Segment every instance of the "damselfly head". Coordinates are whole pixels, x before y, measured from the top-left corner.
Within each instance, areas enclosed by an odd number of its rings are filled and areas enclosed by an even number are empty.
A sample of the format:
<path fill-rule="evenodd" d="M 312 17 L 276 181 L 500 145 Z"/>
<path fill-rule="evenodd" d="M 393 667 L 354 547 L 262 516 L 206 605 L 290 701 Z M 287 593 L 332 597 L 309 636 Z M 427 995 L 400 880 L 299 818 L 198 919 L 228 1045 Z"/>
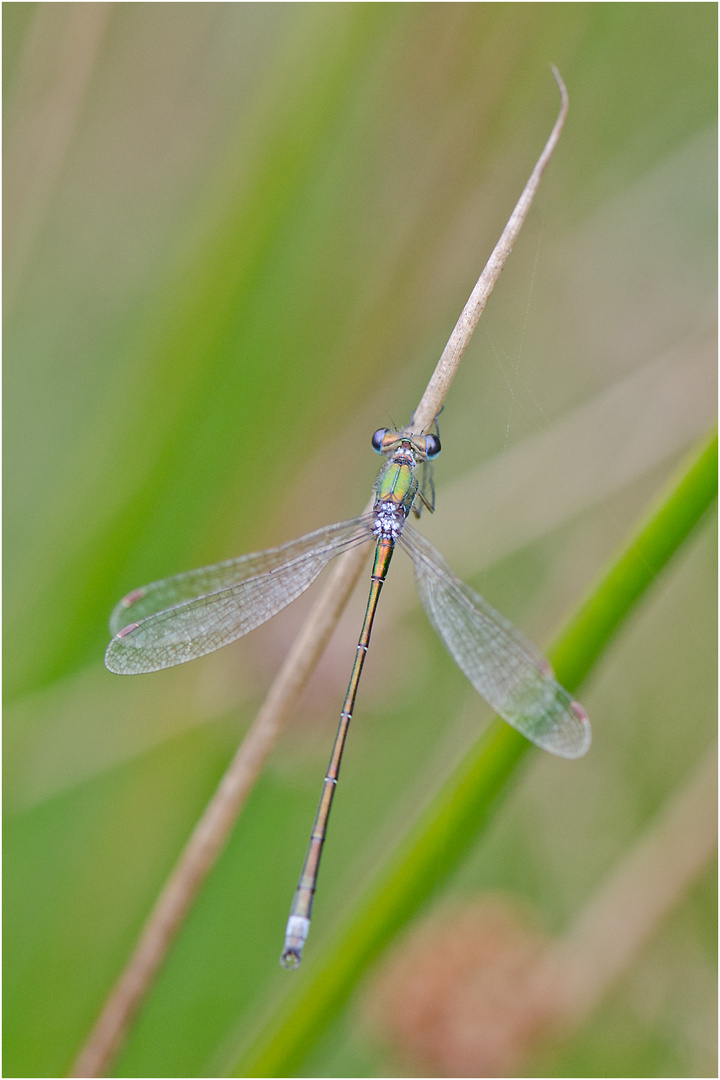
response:
<path fill-rule="evenodd" d="M 383 428 L 376 430 L 372 437 L 372 445 L 374 450 L 381 455 L 393 454 L 398 448 L 404 444 L 414 453 L 418 463 L 427 460 L 432 460 L 437 457 L 441 449 L 439 437 L 432 434 L 428 435 L 414 434 L 411 430 L 405 429 L 399 431 Z"/>

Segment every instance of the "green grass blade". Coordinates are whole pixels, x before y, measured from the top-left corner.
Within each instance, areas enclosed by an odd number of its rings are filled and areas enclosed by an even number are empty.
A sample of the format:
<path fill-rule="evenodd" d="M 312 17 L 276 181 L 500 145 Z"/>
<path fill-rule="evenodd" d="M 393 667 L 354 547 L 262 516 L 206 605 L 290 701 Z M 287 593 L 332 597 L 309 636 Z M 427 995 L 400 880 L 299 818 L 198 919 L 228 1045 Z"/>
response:
<path fill-rule="evenodd" d="M 299 1070 L 302 1060 L 354 990 L 358 978 L 385 945 L 455 868 L 479 835 L 531 745 L 502 721 L 493 723 L 420 818 L 392 862 L 320 955 L 309 963 L 296 988 L 246 1052 L 232 1076 L 292 1076 Z M 704 444 L 610 566 L 549 652 L 559 680 L 574 692 L 651 583 L 697 525 L 714 500 L 717 490 L 717 432 Z"/>
<path fill-rule="evenodd" d="M 701 445 L 693 459 L 678 474 L 607 570 L 556 640 L 549 654 L 561 683 L 572 689 L 579 686 L 613 635 L 649 586 L 690 533 L 717 494 L 717 429 Z"/>

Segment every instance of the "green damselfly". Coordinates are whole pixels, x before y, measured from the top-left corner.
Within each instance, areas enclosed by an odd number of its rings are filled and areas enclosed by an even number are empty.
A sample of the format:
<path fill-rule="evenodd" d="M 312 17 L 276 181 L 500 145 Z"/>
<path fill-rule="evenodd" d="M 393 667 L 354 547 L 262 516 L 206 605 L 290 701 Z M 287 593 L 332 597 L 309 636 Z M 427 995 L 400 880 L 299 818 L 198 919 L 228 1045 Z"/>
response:
<path fill-rule="evenodd" d="M 369 598 L 339 725 L 306 857 L 291 909 L 281 961 L 288 968 L 298 967 L 308 932 L 321 855 L 342 756 L 380 594 L 396 544 L 411 556 L 419 596 L 432 625 L 469 681 L 501 717 L 538 746 L 564 758 L 582 757 L 591 743 L 590 723 L 582 706 L 556 682 L 549 664 L 530 642 L 479 595 L 456 577 L 433 546 L 406 522 L 411 512 L 418 518 L 423 506 L 433 511 L 432 464 L 441 450 L 439 435 L 416 433 L 411 426 L 401 430 L 379 429 L 372 437 L 373 448 L 386 459 L 375 483 L 373 511 L 346 521 L 325 527 L 283 545 L 182 574 L 133 590 L 116 605 L 109 624 L 113 637 L 104 656 L 108 670 L 121 674 L 145 673 L 180 664 L 220 648 L 259 626 L 307 589 L 331 559 L 353 545 L 375 543 Z"/>

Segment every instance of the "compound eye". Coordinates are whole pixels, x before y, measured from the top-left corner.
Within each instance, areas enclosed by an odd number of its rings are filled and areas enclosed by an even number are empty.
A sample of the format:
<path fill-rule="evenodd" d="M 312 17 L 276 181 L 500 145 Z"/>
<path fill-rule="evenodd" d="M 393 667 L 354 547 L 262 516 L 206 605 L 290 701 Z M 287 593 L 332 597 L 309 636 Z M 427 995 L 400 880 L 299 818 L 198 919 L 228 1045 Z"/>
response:
<path fill-rule="evenodd" d="M 382 453 L 383 443 L 388 429 L 384 428 L 385 429 L 379 429 L 372 435 L 372 445 L 374 450 L 378 453 Z"/>
<path fill-rule="evenodd" d="M 435 435 L 432 434 L 425 436 L 425 451 L 427 459 L 431 460 L 438 456 L 441 450 L 441 446 L 439 438 Z"/>

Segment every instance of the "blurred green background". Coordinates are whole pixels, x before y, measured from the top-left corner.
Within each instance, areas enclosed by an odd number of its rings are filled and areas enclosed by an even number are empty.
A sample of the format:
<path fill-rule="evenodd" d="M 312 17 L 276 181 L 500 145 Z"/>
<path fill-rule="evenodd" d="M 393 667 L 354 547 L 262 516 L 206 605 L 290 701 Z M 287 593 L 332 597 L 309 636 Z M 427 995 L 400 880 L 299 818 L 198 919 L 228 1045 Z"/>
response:
<path fill-rule="evenodd" d="M 406 422 L 551 127 L 559 102 L 548 64 L 557 63 L 570 91 L 570 119 L 535 206 L 465 358 L 440 422 L 444 449 L 436 471 L 437 515 L 422 526 L 455 568 L 540 644 L 546 643 L 715 413 L 716 4 L 6 4 L 4 8 L 5 200 L 5 1076 L 61 1076 L 68 1068 L 177 854 L 262 699 L 313 597 L 307 596 L 246 640 L 184 668 L 125 680 L 103 670 L 108 612 L 126 590 L 155 578 L 281 542 L 362 509 L 378 466 L 368 441 L 376 427 Z M 582 694 L 596 737 L 587 759 L 569 764 L 538 753 L 454 885 L 454 897 L 501 889 L 530 903 L 549 932 L 561 932 L 712 745 L 715 704 L 715 527 L 708 521 L 670 567 Z M 363 582 L 177 943 L 116 1067 L 118 1076 L 219 1076 L 293 978 L 277 966 L 282 936 L 346 683 L 367 585 Z M 401 559 L 385 591 L 326 849 L 308 954 L 335 925 L 489 715 L 427 626 Z M 547 1076 L 715 1076 L 715 871 L 708 866 L 584 1029 L 557 1051 Z M 307 1076 L 389 1076 L 393 1057 L 352 1004 L 311 1058 Z"/>

